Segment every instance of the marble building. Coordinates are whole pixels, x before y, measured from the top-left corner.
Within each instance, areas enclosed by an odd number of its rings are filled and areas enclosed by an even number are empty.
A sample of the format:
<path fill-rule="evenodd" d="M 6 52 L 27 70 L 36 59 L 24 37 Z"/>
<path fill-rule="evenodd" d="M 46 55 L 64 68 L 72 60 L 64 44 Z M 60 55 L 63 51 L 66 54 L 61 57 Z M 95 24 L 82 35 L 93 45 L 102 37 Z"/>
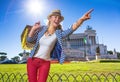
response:
<path fill-rule="evenodd" d="M 100 55 L 107 55 L 107 46 L 103 44 L 99 44 L 98 40 L 97 42 L 96 30 L 94 30 L 89 26 L 87 26 L 86 31 L 85 29 L 84 33 L 81 33 L 73 34 L 68 37 L 64 39 L 63 40 L 64 52 L 65 50 L 66 55 L 66 59 L 69 60 L 80 60 L 84 59 L 88 60 L 95 59 L 96 57 L 96 51 L 97 47 L 99 47 Z"/>

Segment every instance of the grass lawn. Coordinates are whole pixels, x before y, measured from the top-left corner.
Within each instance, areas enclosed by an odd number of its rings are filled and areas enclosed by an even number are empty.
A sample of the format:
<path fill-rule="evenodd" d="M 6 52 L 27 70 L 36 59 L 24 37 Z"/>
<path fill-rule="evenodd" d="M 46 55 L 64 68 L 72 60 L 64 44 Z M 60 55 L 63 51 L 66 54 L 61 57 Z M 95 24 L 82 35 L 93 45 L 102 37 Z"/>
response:
<path fill-rule="evenodd" d="M 72 63 L 67 63 L 60 65 L 62 64 L 51 64 L 50 75 L 47 82 L 60 82 L 58 81 L 62 80 L 62 82 L 104 82 L 107 80 L 106 82 L 112 82 L 113 82 L 113 78 L 114 78 L 114 82 L 120 82 L 120 75 L 118 77 L 118 75 L 114 77 L 115 76 L 110 75 L 108 76 L 109 73 L 116 74 L 114 73 L 118 73 L 120 74 L 120 63 L 104 63 L 94 62 L 96 63 L 92 62 L 70 62 Z M 23 81 L 27 82 L 26 65 L 27 64 L 0 64 L 0 82 L 25 82 Z M 86 73 L 89 75 L 84 76 Z M 80 75 L 81 75 L 85 77 L 81 77 Z M 96 74 L 93 76 L 91 75 Z M 99 77 L 99 81 L 98 80 Z M 101 75 L 102 74 L 104 75 Z"/>
<path fill-rule="evenodd" d="M 92 73 L 97 73 L 95 74 L 104 73 L 110 73 L 108 72 L 113 73 L 119 72 L 120 74 L 120 63 L 101 63 L 85 62 L 75 62 L 73 63 L 67 63 L 60 65 L 62 64 L 51 64 L 50 74 L 51 73 L 57 73 L 59 74 L 64 73 L 68 74 L 73 73 L 71 74 L 76 74 L 81 73 L 79 74 Z M 22 73 L 26 73 L 26 64 L 0 64 L 0 72 L 3 73 L 7 72 L 8 73 L 18 73 L 18 72 Z"/>

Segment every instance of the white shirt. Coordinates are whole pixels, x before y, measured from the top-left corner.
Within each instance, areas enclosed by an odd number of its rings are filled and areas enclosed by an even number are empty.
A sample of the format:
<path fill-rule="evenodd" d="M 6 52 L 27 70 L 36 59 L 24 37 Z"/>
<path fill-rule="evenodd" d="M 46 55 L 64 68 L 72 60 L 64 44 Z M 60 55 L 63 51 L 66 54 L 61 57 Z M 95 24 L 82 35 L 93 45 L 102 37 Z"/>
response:
<path fill-rule="evenodd" d="M 50 54 L 52 50 L 53 49 L 57 39 L 55 32 L 54 34 L 53 34 L 49 36 L 47 36 L 44 34 L 39 41 L 39 42 L 40 48 L 39 46 L 38 52 L 33 56 L 36 57 L 41 58 L 46 60 L 50 60 Z"/>

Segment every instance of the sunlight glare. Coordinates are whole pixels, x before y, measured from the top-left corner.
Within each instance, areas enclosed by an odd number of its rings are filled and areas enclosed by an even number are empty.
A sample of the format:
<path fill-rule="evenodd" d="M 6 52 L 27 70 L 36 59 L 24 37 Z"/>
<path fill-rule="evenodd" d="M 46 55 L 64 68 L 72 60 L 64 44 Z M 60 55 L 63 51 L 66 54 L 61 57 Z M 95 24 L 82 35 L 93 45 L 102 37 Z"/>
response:
<path fill-rule="evenodd" d="M 42 0 L 29 0 L 26 5 L 26 6 L 28 13 L 30 13 L 34 15 L 38 15 L 42 14 L 43 11 L 45 6 L 44 6 L 43 2 L 40 1 Z"/>

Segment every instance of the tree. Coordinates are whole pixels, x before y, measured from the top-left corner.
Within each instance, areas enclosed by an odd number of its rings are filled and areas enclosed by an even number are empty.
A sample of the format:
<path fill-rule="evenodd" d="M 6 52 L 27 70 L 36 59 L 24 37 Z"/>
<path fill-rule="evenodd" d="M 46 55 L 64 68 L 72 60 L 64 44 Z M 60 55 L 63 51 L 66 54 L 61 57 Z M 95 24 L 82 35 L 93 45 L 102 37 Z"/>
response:
<path fill-rule="evenodd" d="M 18 56 L 16 56 L 10 59 L 14 60 L 12 61 L 19 62 L 20 61 L 20 57 Z"/>
<path fill-rule="evenodd" d="M 6 59 L 8 57 L 6 56 L 0 56 L 0 61 L 2 61 Z"/>
<path fill-rule="evenodd" d="M 30 53 L 28 52 L 26 52 L 26 56 L 29 56 Z"/>
<path fill-rule="evenodd" d="M 96 49 L 96 55 L 100 55 L 100 48 L 99 45 Z"/>
<path fill-rule="evenodd" d="M 21 53 L 17 54 L 21 57 L 23 56 L 23 53 Z"/>
<path fill-rule="evenodd" d="M 6 55 L 8 54 L 4 52 L 0 52 L 1 57 L 0 55 L 0 61 L 2 61 L 6 59 L 8 57 Z"/>
<path fill-rule="evenodd" d="M 109 50 L 111 51 L 107 51 L 108 54 L 113 55 L 113 51 Z"/>
<path fill-rule="evenodd" d="M 117 56 L 119 60 L 120 58 L 120 52 L 117 52 Z"/>
<path fill-rule="evenodd" d="M 6 55 L 8 54 L 4 52 L 0 52 L 0 55 Z"/>
<path fill-rule="evenodd" d="M 22 51 L 24 52 L 17 54 L 22 58 L 21 61 L 26 60 L 27 60 L 30 53 L 25 51 L 26 50 Z"/>
<path fill-rule="evenodd" d="M 29 56 L 30 53 L 28 52 L 22 53 L 24 52 L 18 54 L 21 58 L 25 53 L 27 57 L 28 56 Z"/>

